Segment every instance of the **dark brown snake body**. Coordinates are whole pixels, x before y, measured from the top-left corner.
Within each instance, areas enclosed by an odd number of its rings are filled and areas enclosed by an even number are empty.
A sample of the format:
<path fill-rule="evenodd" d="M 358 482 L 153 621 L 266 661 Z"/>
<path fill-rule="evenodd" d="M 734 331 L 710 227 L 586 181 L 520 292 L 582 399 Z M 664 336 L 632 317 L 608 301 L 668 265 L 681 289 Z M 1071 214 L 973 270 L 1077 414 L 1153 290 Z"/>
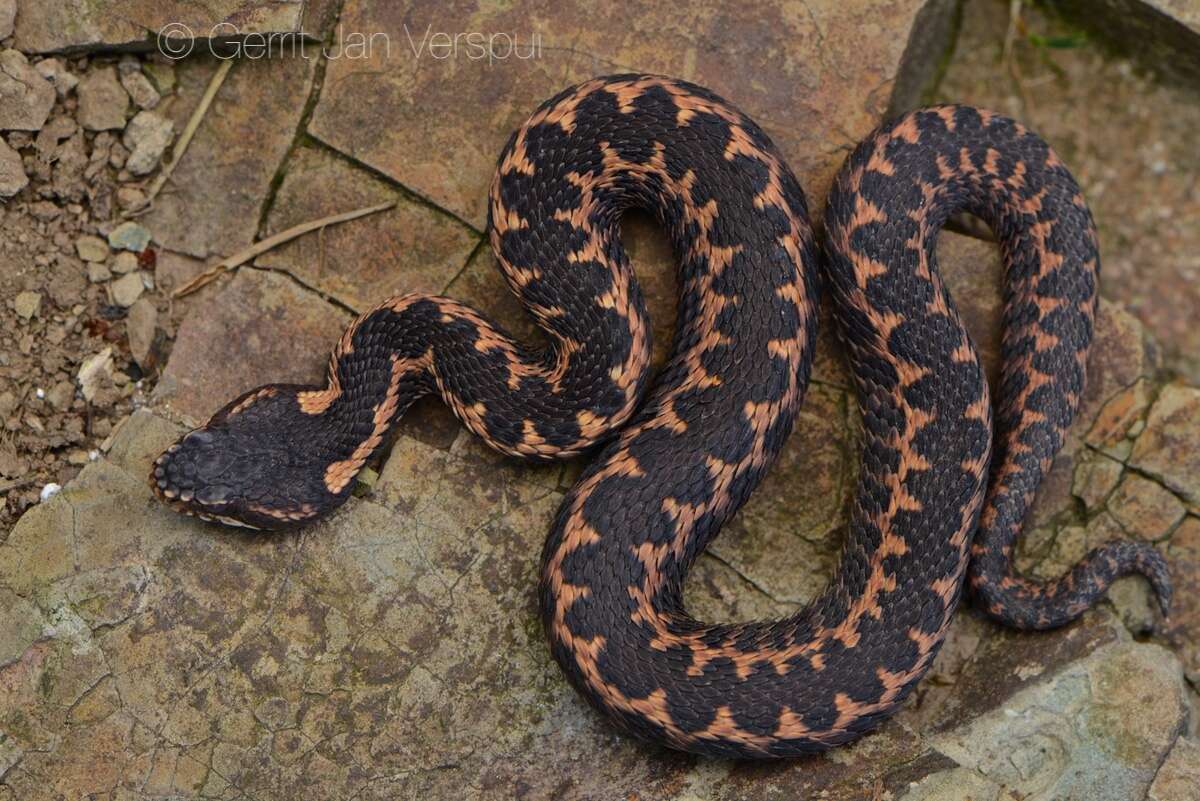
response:
<path fill-rule="evenodd" d="M 1057 627 L 1081 615 L 1118 576 L 1139 571 L 1151 580 L 1165 612 L 1171 591 L 1163 560 L 1149 544 L 1116 542 L 1092 552 L 1065 578 L 1042 584 L 1014 572 L 1013 545 L 1038 483 L 1058 450 L 1081 397 L 1095 313 L 1098 254 L 1092 221 L 1076 182 L 1043 140 L 1008 118 L 968 107 L 945 106 L 914 111 L 872 133 L 847 159 L 828 200 L 824 266 L 814 245 L 802 189 L 765 134 L 746 116 L 702 87 L 663 77 L 630 75 L 591 80 L 550 99 L 513 135 L 502 155 L 490 196 L 490 239 L 507 281 L 552 340 L 546 351 L 528 350 L 470 308 L 447 298 L 411 295 L 390 299 L 358 318 L 333 351 L 327 387 L 267 386 L 243 395 L 158 458 L 151 480 L 158 495 L 178 510 L 234 524 L 280 529 L 325 514 L 347 499 L 355 475 L 385 444 L 391 427 L 417 397 L 437 391 L 469 429 L 505 454 L 541 460 L 571 457 L 607 441 L 563 503 L 544 549 L 540 604 L 553 654 L 578 692 L 629 732 L 692 753 L 741 757 L 782 757 L 834 747 L 869 731 L 897 707 L 928 669 L 945 635 L 966 579 L 987 615 L 1024 629 Z M 809 378 L 821 280 L 829 287 L 863 416 L 862 465 L 846 540 L 835 575 L 825 591 L 793 616 L 774 621 L 712 626 L 689 617 L 680 601 L 689 566 L 761 481 L 789 434 Z M 1006 267 L 1003 360 L 992 451 L 992 405 L 980 361 L 935 268 L 934 241 L 948 216 L 964 209 L 985 219 L 998 235 Z M 620 213 L 631 206 L 651 210 L 667 229 L 680 262 L 679 322 L 669 363 L 645 397 L 651 341 L 645 304 L 618 235 Z"/>

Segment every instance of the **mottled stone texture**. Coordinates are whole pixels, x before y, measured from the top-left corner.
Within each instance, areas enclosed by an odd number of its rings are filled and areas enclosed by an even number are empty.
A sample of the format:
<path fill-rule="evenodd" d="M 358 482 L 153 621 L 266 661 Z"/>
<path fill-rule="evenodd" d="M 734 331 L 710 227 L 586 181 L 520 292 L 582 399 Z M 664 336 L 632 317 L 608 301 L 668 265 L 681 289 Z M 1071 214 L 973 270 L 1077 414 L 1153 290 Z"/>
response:
<path fill-rule="evenodd" d="M 1144 66 L 1194 87 L 1200 79 L 1200 5 L 1192 0 L 1051 0 L 1049 5 L 1103 39 L 1113 47 L 1134 56 Z"/>
<path fill-rule="evenodd" d="M 288 33 L 300 31 L 305 0 L 209 0 L 201 4 L 181 0 L 19 0 L 15 29 L 16 47 L 26 52 L 46 52 L 137 47 L 143 49 L 152 47 L 158 32 L 171 25 L 183 26 L 198 38 L 208 38 L 217 25 L 217 35 L 226 35 L 233 31 L 244 33 Z"/>

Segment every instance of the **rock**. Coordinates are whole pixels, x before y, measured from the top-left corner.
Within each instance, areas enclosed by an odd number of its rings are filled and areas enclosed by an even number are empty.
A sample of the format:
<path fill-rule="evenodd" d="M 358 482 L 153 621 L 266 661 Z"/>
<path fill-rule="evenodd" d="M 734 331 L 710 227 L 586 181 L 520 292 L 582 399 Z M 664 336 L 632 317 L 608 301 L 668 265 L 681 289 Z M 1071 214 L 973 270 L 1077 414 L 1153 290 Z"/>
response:
<path fill-rule="evenodd" d="M 1129 460 L 1130 465 L 1154 477 L 1182 497 L 1191 507 L 1200 509 L 1200 388 L 1187 387 L 1177 384 L 1170 384 L 1163 388 L 1150 410 L 1144 429 L 1134 444 Z"/>
<path fill-rule="evenodd" d="M 128 273 L 111 284 L 111 292 L 114 303 L 127 308 L 132 306 L 141 296 L 145 288 L 140 273 Z"/>
<path fill-rule="evenodd" d="M 1179 651 L 1184 662 L 1186 673 L 1193 685 L 1200 686 L 1200 519 L 1188 516 L 1172 535 L 1166 550 L 1175 590 L 1168 631 L 1171 642 Z"/>
<path fill-rule="evenodd" d="M 309 97 L 317 59 L 311 50 L 306 57 L 241 59 L 222 86 L 219 100 L 221 113 L 208 115 L 173 172 L 172 185 L 189 187 L 186 193 L 164 192 L 156 198 L 152 209 L 141 219 L 155 234 L 155 241 L 164 248 L 197 258 L 234 254 L 256 241 L 261 216 L 281 162 L 291 149 Z M 169 115 L 180 129 L 202 96 L 217 65 L 216 59 L 189 59 L 176 66 L 179 84 Z"/>
<path fill-rule="evenodd" d="M 1191 738 L 1181 737 L 1177 741 L 1160 768 L 1147 797 L 1147 801 L 1194 801 L 1200 797 L 1200 743 Z"/>
<path fill-rule="evenodd" d="M 78 238 L 75 243 L 76 253 L 86 262 L 105 262 L 109 256 L 109 248 L 105 240 L 93 235 L 85 235 Z"/>
<path fill-rule="evenodd" d="M 60 412 L 66 411 L 70 407 L 74 397 L 75 389 L 74 385 L 69 381 L 64 380 L 55 384 L 47 394 L 46 398 L 51 407 Z"/>
<path fill-rule="evenodd" d="M 152 301 L 144 297 L 133 303 L 126 318 L 126 330 L 131 354 L 136 362 L 144 369 L 149 368 L 149 359 L 154 342 L 157 320 L 157 310 Z"/>
<path fill-rule="evenodd" d="M 1073 494 L 1081 500 L 1089 510 L 1100 508 L 1120 480 L 1124 466 L 1116 460 L 1098 454 L 1079 464 L 1076 469 L 1072 490 Z"/>
<path fill-rule="evenodd" d="M 129 103 L 129 97 L 119 82 L 115 68 L 103 67 L 94 70 L 83 77 L 78 86 L 77 91 L 79 99 L 78 121 L 86 130 L 97 131 L 123 129 L 126 124 L 126 113 Z"/>
<path fill-rule="evenodd" d="M 1098 648 L 1084 658 L 1044 678 L 1006 700 L 1004 707 L 979 717 L 934 738 L 932 746 L 956 762 L 1027 796 L 1032 789 L 1040 799 L 1088 798 L 1098 801 L 1125 801 L 1144 797 L 1159 765 L 1178 736 L 1186 713 L 1185 689 L 1176 658 L 1162 647 L 1123 641 Z"/>
<path fill-rule="evenodd" d="M 16 0 L 0 0 L 0 40 L 6 39 L 13 34 L 16 13 Z"/>
<path fill-rule="evenodd" d="M 150 231 L 146 227 L 134 222 L 125 222 L 113 229 L 108 236 L 108 243 L 113 249 L 129 251 L 135 253 L 140 253 L 149 245 L 152 238 Z"/>
<path fill-rule="evenodd" d="M 297 151 L 278 190 L 264 235 L 269 235 L 305 221 L 390 200 L 398 202 L 393 209 L 326 230 L 322 237 L 303 237 L 259 257 L 258 264 L 283 269 L 309 285 L 355 309 L 365 310 L 382 298 L 403 292 L 444 292 L 452 279 L 459 275 L 479 240 L 478 235 L 457 221 L 397 195 L 393 187 L 324 150 L 304 147 Z"/>
<path fill-rule="evenodd" d="M 70 72 L 58 58 L 46 58 L 36 64 L 35 68 L 39 73 L 53 84 L 57 93 L 61 98 L 77 87 L 79 80 L 74 74 Z"/>
<path fill-rule="evenodd" d="M 123 210 L 130 210 L 139 209 L 146 204 L 146 195 L 140 188 L 123 184 L 117 188 L 117 198 L 118 206 Z"/>
<path fill-rule="evenodd" d="M 300 289 L 293 281 L 275 273 L 256 270 L 242 270 L 216 294 L 201 298 L 194 310 L 180 325 L 171 355 L 153 397 L 170 402 L 171 410 L 197 420 L 204 420 L 233 397 L 269 380 L 297 383 L 315 383 L 323 381 L 328 352 L 351 320 L 350 316 L 310 291 Z"/>
<path fill-rule="evenodd" d="M 134 175 L 145 175 L 157 168 L 167 147 L 172 143 L 174 128 L 173 122 L 150 111 L 140 111 L 126 127 L 122 142 L 131 152 L 124 166 Z"/>
<path fill-rule="evenodd" d="M 77 380 L 84 398 L 90 401 L 95 398 L 98 390 L 105 380 L 111 381 L 114 368 L 111 347 L 106 347 L 100 352 L 89 357 L 82 362 L 77 374 Z"/>
<path fill-rule="evenodd" d="M 164 63 L 159 61 L 151 60 L 142 65 L 142 70 L 160 96 L 170 93 L 175 89 L 176 83 L 175 69 L 172 63 Z"/>
<path fill-rule="evenodd" d="M 162 97 L 139 68 L 132 70 L 122 70 L 120 76 L 120 82 L 132 100 L 140 109 L 147 110 L 156 108 Z"/>
<path fill-rule="evenodd" d="M 29 179 L 25 172 L 23 163 L 19 153 L 8 145 L 4 140 L 0 138 L 0 198 L 6 198 L 14 196 L 28 185 Z"/>
<path fill-rule="evenodd" d="M 134 253 L 129 251 L 123 251 L 118 253 L 112 264 L 112 268 L 113 272 L 123 275 L 134 271 L 139 268 L 138 256 Z"/>
<path fill-rule="evenodd" d="M 1184 517 L 1186 510 L 1182 502 L 1172 493 L 1157 483 L 1134 473 L 1128 473 L 1108 502 L 1108 507 L 1113 516 L 1127 532 L 1142 539 L 1151 540 L 1162 538 Z"/>
<path fill-rule="evenodd" d="M 302 0 L 210 0 L 202 4 L 179 0 L 124 0 L 117 2 L 90 0 L 36 0 L 38 13 L 25 13 L 18 15 L 15 28 L 16 46 L 27 52 L 46 53 L 58 51 L 144 49 L 148 45 L 153 46 L 158 33 L 172 24 L 203 38 L 217 25 L 225 23 L 217 32 L 241 33 L 233 39 L 241 39 L 250 34 L 286 34 L 299 32 L 305 4 Z M 309 29 L 308 33 L 319 40 L 324 36 L 321 30 Z"/>
<path fill-rule="evenodd" d="M 1088 443 L 1100 448 L 1115 446 L 1131 433 L 1134 425 L 1139 422 L 1149 405 L 1149 397 L 1146 379 L 1140 379 L 1131 386 L 1115 395 L 1105 403 L 1088 433 L 1086 439 Z"/>
<path fill-rule="evenodd" d="M 0 50 L 0 130 L 38 131 L 45 122 L 54 104 L 55 94 L 54 88 L 34 69 L 30 66 L 25 56 L 17 50 Z"/>
<path fill-rule="evenodd" d="M 101 283 L 111 279 L 112 274 L 107 266 L 102 262 L 88 262 L 87 265 L 88 278 L 91 283 Z"/>
<path fill-rule="evenodd" d="M 27 320 L 37 315 L 40 309 L 42 298 L 40 293 L 32 291 L 25 291 L 18 293 L 14 301 L 14 309 L 19 317 Z"/>

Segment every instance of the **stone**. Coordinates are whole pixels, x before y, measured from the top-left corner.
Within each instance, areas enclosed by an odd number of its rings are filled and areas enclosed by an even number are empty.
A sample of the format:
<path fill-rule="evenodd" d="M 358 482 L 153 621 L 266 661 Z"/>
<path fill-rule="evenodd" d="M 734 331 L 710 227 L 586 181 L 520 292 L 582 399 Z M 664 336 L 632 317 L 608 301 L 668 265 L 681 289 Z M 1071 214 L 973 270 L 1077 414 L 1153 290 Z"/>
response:
<path fill-rule="evenodd" d="M 6 39 L 13 34 L 16 13 L 17 9 L 16 4 L 16 0 L 0 0 L 0 40 Z"/>
<path fill-rule="evenodd" d="M 24 319 L 28 320 L 37 315 L 41 307 L 42 297 L 40 293 L 33 291 L 24 291 L 18 293 L 14 301 L 14 309 L 18 316 Z"/>
<path fill-rule="evenodd" d="M 0 198 L 6 198 L 14 196 L 28 185 L 29 180 L 19 153 L 8 145 L 4 140 L 0 138 Z"/>
<path fill-rule="evenodd" d="M 110 382 L 114 369 L 114 365 L 111 347 L 106 347 L 100 352 L 89 357 L 82 362 L 77 374 L 77 380 L 84 398 L 89 401 L 93 400 L 106 379 Z"/>
<path fill-rule="evenodd" d="M 158 167 L 164 153 L 173 140 L 175 123 L 151 111 L 140 111 L 127 125 L 122 142 L 131 152 L 124 166 L 135 176 L 146 175 Z"/>
<path fill-rule="evenodd" d="M 122 70 L 119 79 L 121 84 L 135 104 L 141 109 L 146 110 L 156 108 L 162 97 L 140 69 L 133 70 Z"/>
<path fill-rule="evenodd" d="M 143 49 L 154 46 L 161 31 L 165 35 L 175 32 L 183 37 L 178 44 L 194 49 L 191 38 L 206 39 L 216 27 L 217 35 L 227 34 L 239 40 L 250 34 L 279 34 L 299 32 L 304 6 L 303 0 L 214 0 L 200 5 L 182 0 L 38 0 L 38 14 L 24 13 L 17 17 L 15 31 L 17 47 L 26 52 L 46 53 L 59 51 Z M 311 31 L 319 39 L 323 31 Z M 182 57 L 183 51 L 173 51 Z"/>
<path fill-rule="evenodd" d="M 1131 386 L 1121 391 L 1105 402 L 1091 428 L 1086 435 L 1086 442 L 1099 448 L 1114 447 L 1129 435 L 1133 434 L 1133 428 L 1141 419 L 1149 405 L 1148 381 L 1140 379 Z"/>
<path fill-rule="evenodd" d="M 1195 685 L 1200 685 L 1200 519 L 1188 516 L 1172 535 L 1166 551 L 1175 591 L 1167 633 L 1173 646 L 1179 651 L 1189 680 Z"/>
<path fill-rule="evenodd" d="M 149 366 L 155 339 L 158 312 L 153 302 L 148 298 L 142 297 L 132 304 L 126 318 L 126 331 L 131 354 L 138 365 L 145 369 Z"/>
<path fill-rule="evenodd" d="M 137 253 L 144 251 L 149 245 L 152 239 L 152 235 L 146 227 L 136 222 L 129 221 L 119 225 L 108 234 L 107 240 L 110 247 L 116 250 L 122 250 Z"/>
<path fill-rule="evenodd" d="M 141 296 L 145 288 L 140 273 L 135 272 L 127 274 L 118 279 L 111 284 L 111 292 L 114 303 L 127 308 L 132 306 Z"/>
<path fill-rule="evenodd" d="M 74 74 L 70 72 L 58 58 L 44 58 L 35 64 L 35 68 L 42 76 L 51 81 L 58 95 L 62 97 L 77 87 L 79 80 Z"/>
<path fill-rule="evenodd" d="M 108 259 L 110 252 L 109 247 L 105 240 L 93 235 L 85 235 L 78 238 L 75 243 L 76 253 L 86 262 L 103 262 Z"/>
<path fill-rule="evenodd" d="M 102 283 L 112 279 L 112 274 L 107 265 L 102 262 L 87 262 L 87 268 L 88 278 L 91 283 Z"/>
<path fill-rule="evenodd" d="M 1074 495 L 1084 502 L 1087 509 L 1092 510 L 1102 507 L 1110 494 L 1120 480 L 1124 466 L 1116 460 L 1098 454 L 1082 462 L 1076 467 L 1072 491 Z"/>
<path fill-rule="evenodd" d="M 200 422 L 241 393 L 267 382 L 323 383 L 329 351 L 351 321 L 349 315 L 282 275 L 244 268 L 218 293 L 200 299 L 193 312 L 180 325 L 168 364 L 155 391 L 155 400 L 168 402 L 173 411 Z"/>
<path fill-rule="evenodd" d="M 157 197 L 151 210 L 140 220 L 155 232 L 155 239 L 163 248 L 198 258 L 236 253 L 255 242 L 263 210 L 282 162 L 290 150 L 309 98 L 317 58 L 310 48 L 305 58 L 298 54 L 254 60 L 242 59 L 224 82 L 212 113 L 208 114 L 173 172 L 173 185 L 189 187 L 187 192 L 164 192 Z M 216 59 L 190 59 L 177 63 L 176 72 L 179 82 L 174 102 L 162 112 L 181 130 L 202 96 L 217 65 Z"/>
<path fill-rule="evenodd" d="M 23 53 L 12 49 L 0 50 L 0 130 L 38 131 L 48 118 L 54 103 L 55 95 L 54 87 L 31 66 Z"/>
<path fill-rule="evenodd" d="M 1150 410 L 1145 428 L 1135 442 L 1129 460 L 1130 465 L 1151 476 L 1179 495 L 1193 508 L 1200 509 L 1200 388 L 1169 384 L 1163 388 Z"/>
<path fill-rule="evenodd" d="M 119 82 L 115 68 L 109 67 L 95 68 L 82 78 L 77 88 L 79 101 L 78 112 L 78 123 L 89 131 L 120 130 L 126 126 L 126 113 L 129 103 L 129 97 Z"/>
<path fill-rule="evenodd" d="M 128 251 L 122 251 L 115 256 L 112 265 L 112 272 L 123 275 L 134 271 L 139 268 L 138 256 L 134 252 Z"/>
<path fill-rule="evenodd" d="M 406 292 L 441 293 L 463 269 L 480 240 L 477 234 L 461 223 L 402 196 L 384 182 L 325 149 L 301 148 L 292 158 L 287 173 L 277 193 L 264 237 L 300 223 L 394 199 L 398 205 L 393 209 L 313 233 L 268 252 L 256 260 L 259 265 L 288 271 L 301 281 L 361 312 L 387 297 Z"/>
<path fill-rule="evenodd" d="M 1036 788 L 1040 799 L 1086 798 L 1101 801 L 1123 801 L 1144 797 L 1162 761 L 1177 738 L 1187 712 L 1186 692 L 1177 661 L 1171 653 L 1158 646 L 1121 641 L 1093 650 L 1088 656 L 1039 680 L 1006 700 L 1003 708 L 980 716 L 933 738 L 932 746 L 958 763 L 1010 788 Z"/>
<path fill-rule="evenodd" d="M 1184 517 L 1186 510 L 1182 502 L 1171 492 L 1159 484 L 1134 473 L 1128 473 L 1108 501 L 1108 507 L 1113 516 L 1128 533 L 1141 539 L 1154 540 L 1164 537 Z"/>
<path fill-rule="evenodd" d="M 735 10 L 699 0 L 674 5 L 669 13 L 653 6 L 599 8 L 582 2 L 559 4 L 553 14 L 533 18 L 517 7 L 503 4 L 452 12 L 433 0 L 402 5 L 371 0 L 352 0 L 343 6 L 339 37 L 330 48 L 344 57 L 332 58 L 309 131 L 323 141 L 388 176 L 482 231 L 495 160 L 512 131 L 544 100 L 574 82 L 605 73 L 626 70 L 666 73 L 695 81 L 732 100 L 764 126 L 813 198 L 823 196 L 848 147 L 867 133 L 888 109 L 909 41 L 940 33 L 915 45 L 923 75 L 904 77 L 904 101 L 934 73 L 930 68 L 945 52 L 951 3 L 879 0 L 859 2 L 809 2 L 800 13 L 791 4 L 774 0 Z M 465 46 L 445 55 L 428 47 L 437 31 L 507 32 L 484 49 L 485 58 L 470 57 Z M 373 109 L 394 109 L 386 123 Z M 367 42 L 354 40 L 355 31 L 373 34 Z M 501 47 L 516 40 L 519 50 Z"/>
<path fill-rule="evenodd" d="M 1149 790 L 1147 801 L 1192 801 L 1200 797 L 1200 744 L 1193 738 L 1180 737 L 1160 768 Z"/>
<path fill-rule="evenodd" d="M 170 93 L 175 89 L 176 83 L 175 71 L 172 63 L 153 60 L 149 60 L 142 65 L 142 70 L 160 96 Z"/>

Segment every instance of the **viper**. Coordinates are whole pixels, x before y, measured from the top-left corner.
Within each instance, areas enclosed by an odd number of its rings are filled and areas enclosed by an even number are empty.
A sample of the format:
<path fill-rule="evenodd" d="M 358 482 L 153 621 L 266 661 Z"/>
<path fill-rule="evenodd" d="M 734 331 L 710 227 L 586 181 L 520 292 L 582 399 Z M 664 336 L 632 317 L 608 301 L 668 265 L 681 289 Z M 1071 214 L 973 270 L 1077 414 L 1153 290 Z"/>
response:
<path fill-rule="evenodd" d="M 467 305 L 446 297 L 411 294 L 389 299 L 359 316 L 333 349 L 325 386 L 268 385 L 243 394 L 157 458 L 150 479 L 157 496 L 178 511 L 229 524 L 277 530 L 309 522 L 346 502 L 360 470 L 385 447 L 394 424 L 418 397 L 436 392 L 466 427 L 505 455 L 543 461 L 595 454 L 557 514 L 545 546 L 538 590 L 544 626 L 554 657 L 575 689 L 622 728 L 651 741 L 698 754 L 753 758 L 790 756 L 834 747 L 866 733 L 896 709 L 931 666 L 966 585 L 985 615 L 1019 629 L 1052 629 L 1079 617 L 1120 576 L 1137 572 L 1149 579 L 1166 615 L 1171 588 L 1164 560 L 1150 544 L 1116 541 L 1091 552 L 1067 575 L 1045 583 L 1017 573 L 1013 551 L 1023 519 L 1079 405 L 1096 315 L 1099 256 L 1093 222 L 1077 182 L 1045 141 L 1010 118 L 967 106 L 938 106 L 909 112 L 873 132 L 847 157 L 827 200 L 823 256 L 815 243 L 803 192 L 775 146 L 752 120 L 715 94 L 689 82 L 651 75 L 620 75 L 587 81 L 550 98 L 508 139 L 490 189 L 488 236 L 506 281 L 549 338 L 541 350 L 521 343 Z M 712 625 L 689 616 L 681 601 L 688 568 L 764 477 L 791 431 L 811 373 L 820 286 L 826 286 L 862 413 L 861 465 L 840 560 L 826 589 L 784 620 Z M 979 357 L 937 270 L 934 244 L 949 215 L 966 211 L 991 224 L 1005 265 L 1002 364 L 994 410 Z M 645 302 L 619 237 L 619 219 L 631 207 L 650 211 L 666 229 L 679 262 L 678 322 L 668 364 L 651 376 L 651 330 Z"/>

